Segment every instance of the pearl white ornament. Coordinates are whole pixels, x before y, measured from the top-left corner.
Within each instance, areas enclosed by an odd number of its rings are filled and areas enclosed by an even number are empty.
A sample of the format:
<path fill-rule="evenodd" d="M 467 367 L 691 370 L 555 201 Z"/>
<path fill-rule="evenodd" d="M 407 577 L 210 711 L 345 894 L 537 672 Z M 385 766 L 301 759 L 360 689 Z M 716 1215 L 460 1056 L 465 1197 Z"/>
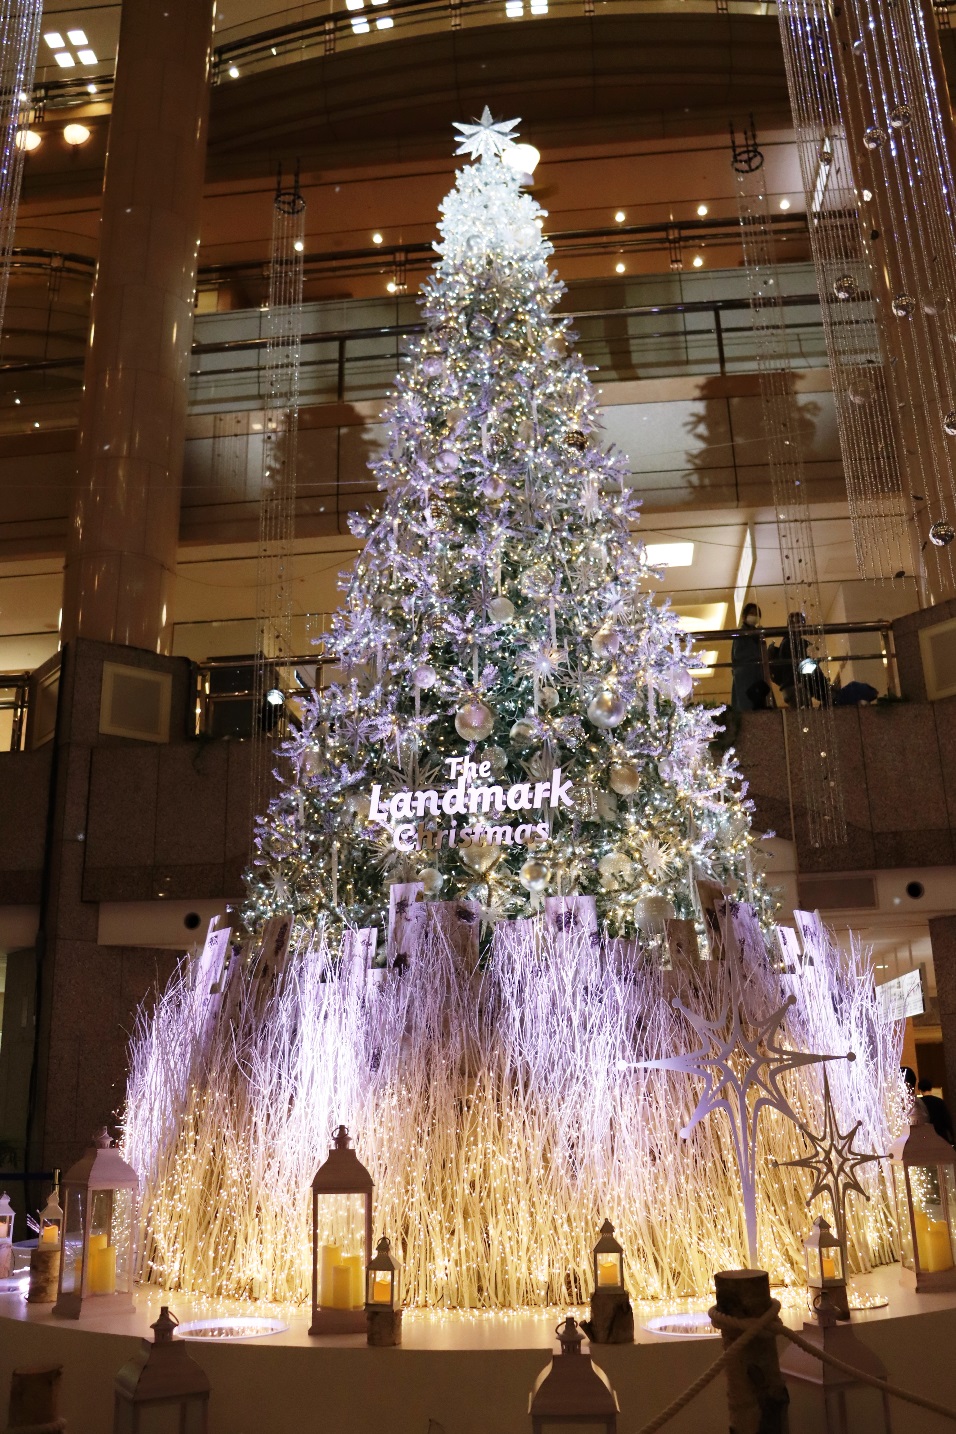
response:
<path fill-rule="evenodd" d="M 494 714 L 486 704 L 476 699 L 469 699 L 459 707 L 455 717 L 455 727 L 459 736 L 468 741 L 483 740 L 489 736 L 494 726 Z"/>
<path fill-rule="evenodd" d="M 444 883 L 444 878 L 441 872 L 434 868 L 426 868 L 419 873 L 419 877 L 426 895 L 436 896 Z"/>
<path fill-rule="evenodd" d="M 539 699 L 541 707 L 548 712 L 552 711 L 559 703 L 560 699 L 559 693 L 553 687 L 545 686 L 539 690 Z"/>
<path fill-rule="evenodd" d="M 608 658 L 613 656 L 619 651 L 621 643 L 621 636 L 616 630 L 603 628 L 594 634 L 591 642 L 593 653 L 600 658 Z"/>
<path fill-rule="evenodd" d="M 437 674 L 434 668 L 428 664 L 422 664 L 414 669 L 412 676 L 413 683 L 419 688 L 427 690 L 434 686 L 437 681 Z"/>
<path fill-rule="evenodd" d="M 439 469 L 444 472 L 454 472 L 459 466 L 460 461 L 458 453 L 453 448 L 444 448 L 439 451 L 436 459 L 436 463 Z"/>
<path fill-rule="evenodd" d="M 488 613 L 493 621 L 500 624 L 507 624 L 513 620 L 515 613 L 515 606 L 507 597 L 499 596 L 488 602 Z"/>
<path fill-rule="evenodd" d="M 489 474 L 482 483 L 482 491 L 484 495 L 490 499 L 495 500 L 500 499 L 507 491 L 505 482 L 498 474 Z"/>
<path fill-rule="evenodd" d="M 434 377 L 439 375 L 443 369 L 443 361 L 438 355 L 430 354 L 423 358 L 421 366 L 423 374 L 428 377 Z"/>
<path fill-rule="evenodd" d="M 675 700 L 686 700 L 692 695 L 694 683 L 691 673 L 685 668 L 675 663 L 665 674 L 666 691 Z"/>

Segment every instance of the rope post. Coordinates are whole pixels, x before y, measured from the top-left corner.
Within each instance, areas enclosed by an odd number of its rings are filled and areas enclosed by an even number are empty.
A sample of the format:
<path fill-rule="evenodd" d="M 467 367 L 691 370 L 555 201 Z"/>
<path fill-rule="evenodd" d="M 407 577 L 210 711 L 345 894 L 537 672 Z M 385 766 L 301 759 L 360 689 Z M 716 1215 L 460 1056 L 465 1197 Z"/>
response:
<path fill-rule="evenodd" d="M 736 1356 L 729 1354 L 726 1369 L 730 1434 L 789 1434 L 788 1413 L 789 1395 L 780 1371 L 775 1331 L 768 1329 L 767 1333 L 755 1336 Z M 716 1312 L 732 1320 L 753 1321 L 767 1315 L 771 1308 L 769 1275 L 761 1270 L 732 1270 L 715 1274 Z M 724 1350 L 728 1353 L 739 1333 L 723 1327 L 721 1334 Z"/>

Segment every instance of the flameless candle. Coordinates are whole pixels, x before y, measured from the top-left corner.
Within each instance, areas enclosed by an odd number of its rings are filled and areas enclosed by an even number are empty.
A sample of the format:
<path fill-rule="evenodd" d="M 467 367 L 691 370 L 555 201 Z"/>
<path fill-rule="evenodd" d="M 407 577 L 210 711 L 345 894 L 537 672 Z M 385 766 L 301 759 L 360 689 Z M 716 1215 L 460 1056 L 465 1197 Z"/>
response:
<path fill-rule="evenodd" d="M 389 1273 L 382 1271 L 373 1271 L 373 1281 L 371 1295 L 371 1302 L 381 1304 L 391 1304 L 391 1277 Z"/>
<path fill-rule="evenodd" d="M 106 1245 L 91 1252 L 89 1288 L 91 1294 L 107 1295 L 114 1294 L 116 1290 L 116 1246 Z"/>
<path fill-rule="evenodd" d="M 823 1278 L 826 1280 L 831 1280 L 836 1278 L 836 1269 L 835 1262 L 833 1257 L 824 1253 L 822 1256 L 822 1264 Z"/>
<path fill-rule="evenodd" d="M 618 1257 L 614 1254 L 603 1254 L 598 1256 L 597 1272 L 599 1286 L 619 1286 Z"/>
<path fill-rule="evenodd" d="M 352 1269 L 343 1261 L 333 1267 L 331 1273 L 331 1299 L 328 1305 L 334 1309 L 352 1309 Z"/>
<path fill-rule="evenodd" d="M 363 1304 L 363 1271 L 364 1267 L 362 1257 L 356 1253 L 343 1256 L 342 1264 L 349 1270 L 351 1278 L 351 1291 L 349 1307 L 360 1308 Z"/>
<path fill-rule="evenodd" d="M 43 1245 L 56 1245 L 59 1240 L 59 1227 L 55 1224 L 51 1223 L 43 1226 L 41 1233 L 40 1240 Z"/>
<path fill-rule="evenodd" d="M 332 1307 L 333 1286 L 332 1281 L 332 1274 L 334 1267 L 340 1263 L 342 1254 L 341 1247 L 337 1245 L 323 1245 L 321 1249 L 321 1266 L 319 1304 L 324 1307 Z"/>

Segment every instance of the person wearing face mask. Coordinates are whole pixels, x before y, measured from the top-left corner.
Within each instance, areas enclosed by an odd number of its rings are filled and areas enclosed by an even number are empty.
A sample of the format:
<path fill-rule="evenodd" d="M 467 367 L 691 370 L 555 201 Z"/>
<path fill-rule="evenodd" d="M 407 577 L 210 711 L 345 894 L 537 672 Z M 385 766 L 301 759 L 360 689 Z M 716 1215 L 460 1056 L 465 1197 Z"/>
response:
<path fill-rule="evenodd" d="M 731 653 L 732 675 L 732 688 L 731 707 L 737 711 L 751 711 L 765 708 L 772 693 L 767 674 L 767 658 L 764 640 L 758 631 L 761 619 L 761 612 L 757 604 L 751 602 L 746 604 L 741 615 L 740 631 L 733 641 Z"/>

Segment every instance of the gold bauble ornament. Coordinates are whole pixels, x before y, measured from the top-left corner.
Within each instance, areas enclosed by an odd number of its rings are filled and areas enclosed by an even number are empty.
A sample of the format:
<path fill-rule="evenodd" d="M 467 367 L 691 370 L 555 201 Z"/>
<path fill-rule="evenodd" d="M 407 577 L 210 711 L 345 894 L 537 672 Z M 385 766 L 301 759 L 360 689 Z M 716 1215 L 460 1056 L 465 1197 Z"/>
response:
<path fill-rule="evenodd" d="M 599 690 L 591 700 L 587 708 L 587 717 L 592 724 L 603 729 L 611 729 L 623 722 L 627 714 L 627 707 L 621 695 L 612 689 L 606 688 Z"/>
<path fill-rule="evenodd" d="M 651 894 L 640 898 L 634 903 L 634 918 L 638 927 L 646 931 L 663 931 L 664 921 L 675 918 L 675 909 L 673 904 L 666 896 Z"/>
<path fill-rule="evenodd" d="M 641 779 L 641 770 L 637 763 L 631 760 L 623 760 L 612 765 L 610 769 L 609 780 L 612 790 L 621 796 L 632 796 L 639 790 Z"/>
<path fill-rule="evenodd" d="M 509 737 L 512 744 L 519 747 L 531 745 L 536 740 L 537 734 L 537 729 L 533 720 L 526 717 L 517 719 L 510 731 Z"/>
<path fill-rule="evenodd" d="M 436 868 L 425 868 L 419 874 L 419 879 L 426 895 L 433 896 L 437 895 L 445 881 L 443 875 Z"/>
<path fill-rule="evenodd" d="M 461 861 L 469 870 L 476 874 L 488 873 L 498 862 L 503 854 L 500 845 L 477 841 L 468 846 L 459 846 L 457 850 Z"/>
<path fill-rule="evenodd" d="M 556 689 L 550 686 L 543 686 L 539 692 L 539 699 L 541 707 L 547 712 L 554 710 L 558 705 L 560 701 L 560 696 Z"/>
<path fill-rule="evenodd" d="M 495 718 L 491 709 L 483 702 L 477 699 L 469 699 L 461 704 L 456 713 L 455 726 L 458 735 L 467 741 L 480 741 L 486 739 L 493 729 Z"/>
<path fill-rule="evenodd" d="M 525 862 L 520 869 L 519 876 L 522 885 L 531 893 L 539 893 L 546 888 L 550 880 L 550 869 L 543 863 L 533 859 Z"/>
<path fill-rule="evenodd" d="M 488 604 L 488 613 L 493 622 L 500 624 L 506 624 L 511 622 L 515 614 L 514 604 L 506 597 L 500 595 L 490 600 Z"/>
<path fill-rule="evenodd" d="M 564 440 L 566 446 L 575 450 L 584 450 L 587 446 L 588 439 L 586 434 L 581 429 L 571 429 L 566 434 Z"/>

